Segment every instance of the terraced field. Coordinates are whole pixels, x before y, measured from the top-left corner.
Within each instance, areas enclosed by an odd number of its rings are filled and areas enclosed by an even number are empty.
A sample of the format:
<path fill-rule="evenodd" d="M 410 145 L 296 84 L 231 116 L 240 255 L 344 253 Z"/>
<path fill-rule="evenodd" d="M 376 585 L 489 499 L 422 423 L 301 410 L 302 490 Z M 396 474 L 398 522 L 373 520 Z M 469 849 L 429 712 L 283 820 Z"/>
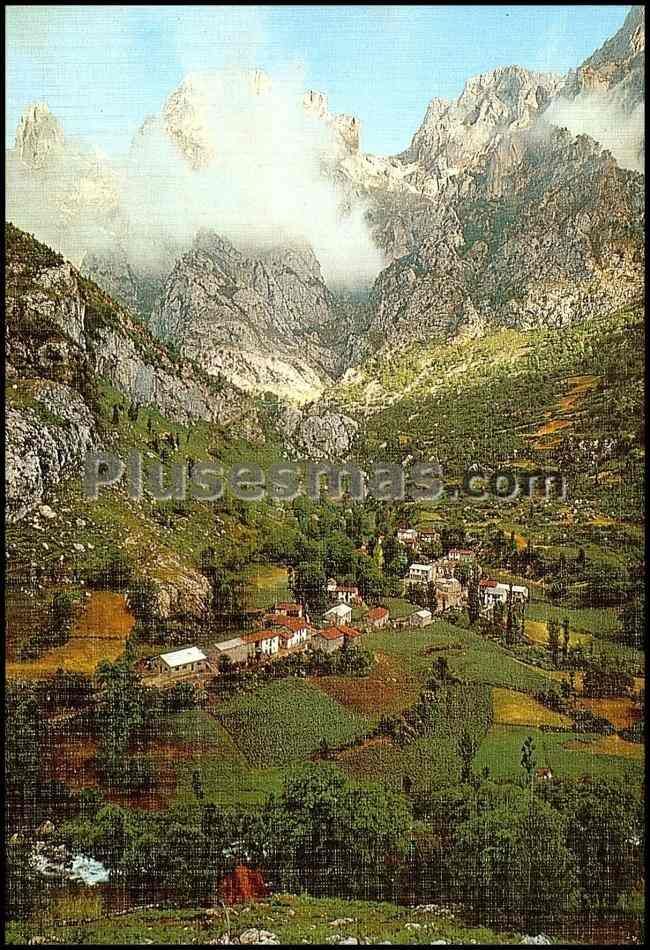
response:
<path fill-rule="evenodd" d="M 571 721 L 568 717 L 549 709 L 529 695 L 513 690 L 494 688 L 492 694 L 494 713 L 494 720 L 496 724 L 538 726 L 542 725 L 565 726 L 571 727 Z"/>
<path fill-rule="evenodd" d="M 216 713 L 217 720 L 226 730 L 239 750 L 250 764 L 257 767 L 285 765 L 307 759 L 317 750 L 324 739 L 331 747 L 342 744 L 370 729 L 372 725 L 371 720 L 342 706 L 321 691 L 302 680 L 291 678 L 272 682 L 251 693 L 241 694 L 220 705 Z"/>
<path fill-rule="evenodd" d="M 337 765 L 351 778 L 362 783 L 382 782 L 395 789 L 401 789 L 406 779 L 410 784 L 411 790 L 415 795 L 425 794 L 437 788 L 459 783 L 461 762 L 452 739 L 437 737 L 419 739 L 401 748 L 386 738 L 374 739 L 363 745 L 343 752 L 336 759 Z"/>
<path fill-rule="evenodd" d="M 405 669 L 396 656 L 378 652 L 375 655 L 375 663 L 368 677 L 339 676 L 317 677 L 310 678 L 308 682 L 345 707 L 350 708 L 372 719 L 377 719 L 382 715 L 388 715 L 401 712 L 414 703 L 420 690 L 422 677 Z"/>
<path fill-rule="evenodd" d="M 639 788 L 644 774 L 643 762 L 638 753 L 631 757 L 626 745 L 624 754 L 619 741 L 615 750 L 611 743 L 606 750 L 602 737 L 577 737 L 571 732 L 544 732 L 532 727 L 495 724 L 481 745 L 474 763 L 475 768 L 479 770 L 487 766 L 493 778 L 515 780 L 523 775 L 520 763 L 521 748 L 527 736 L 533 736 L 537 767 L 549 767 L 556 777 L 579 778 L 584 777 L 618 779 L 631 786 Z M 643 756 L 642 746 L 637 747 Z"/>
<path fill-rule="evenodd" d="M 134 624 L 134 618 L 128 610 L 124 595 L 112 592 L 95 591 L 91 595 L 73 628 L 71 637 L 64 645 L 51 649 L 35 660 L 26 662 L 10 661 L 6 667 L 8 677 L 18 678 L 38 678 L 53 674 L 59 669 L 77 673 L 92 673 L 102 659 L 114 661 L 123 653 L 125 642 Z"/>

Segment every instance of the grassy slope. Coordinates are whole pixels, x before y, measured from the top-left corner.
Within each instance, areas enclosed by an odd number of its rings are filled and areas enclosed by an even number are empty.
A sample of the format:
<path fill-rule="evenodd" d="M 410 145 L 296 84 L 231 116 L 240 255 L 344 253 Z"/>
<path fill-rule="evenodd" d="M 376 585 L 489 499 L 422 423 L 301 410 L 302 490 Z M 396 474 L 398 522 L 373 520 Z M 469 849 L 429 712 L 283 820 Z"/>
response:
<path fill-rule="evenodd" d="M 634 788 L 639 788 L 644 772 L 643 760 L 617 755 L 603 754 L 599 751 L 599 742 L 585 735 L 578 740 L 572 732 L 549 733 L 529 726 L 500 725 L 495 724 L 483 742 L 475 760 L 475 766 L 478 771 L 488 765 L 493 778 L 516 780 L 522 776 L 520 762 L 522 745 L 527 736 L 532 736 L 535 743 L 535 753 L 538 767 L 550 767 L 556 777 L 579 778 L 587 775 L 594 779 L 601 778 L 619 779 Z M 637 754 L 642 754 L 642 748 L 637 745 Z"/>
<path fill-rule="evenodd" d="M 305 896 L 276 895 L 269 901 L 245 906 L 229 913 L 218 908 L 212 911 L 198 909 L 138 912 L 117 918 L 100 920 L 83 926 L 53 928 L 43 924 L 11 924 L 6 935 L 8 944 L 26 943 L 32 933 L 54 936 L 61 943 L 95 945 L 109 944 L 133 945 L 147 942 L 172 945 L 207 944 L 227 933 L 237 936 L 253 926 L 278 935 L 281 945 L 324 944 L 332 941 L 333 934 L 356 937 L 359 942 L 377 943 L 388 941 L 397 944 L 428 944 L 437 939 L 456 944 L 474 942 L 478 944 L 519 943 L 520 936 L 496 932 L 484 927 L 469 927 L 460 922 L 388 903 L 309 898 Z M 332 922 L 347 917 L 351 922 L 332 927 Z"/>
<path fill-rule="evenodd" d="M 280 766 L 304 760 L 317 750 L 323 738 L 331 746 L 342 744 L 369 729 L 370 721 L 358 713 L 346 709 L 321 691 L 300 680 L 291 678 L 270 683 L 250 694 L 241 694 L 221 704 L 216 711 L 217 717 L 251 764 L 255 766 Z"/>

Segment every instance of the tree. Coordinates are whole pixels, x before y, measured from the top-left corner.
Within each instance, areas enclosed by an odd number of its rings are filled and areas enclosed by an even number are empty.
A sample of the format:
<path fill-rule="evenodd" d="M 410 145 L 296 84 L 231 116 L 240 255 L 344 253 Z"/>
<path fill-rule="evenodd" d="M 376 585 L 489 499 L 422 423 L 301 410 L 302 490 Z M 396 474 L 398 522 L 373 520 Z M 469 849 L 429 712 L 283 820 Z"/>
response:
<path fill-rule="evenodd" d="M 505 913 L 515 916 L 523 915 L 528 925 L 538 926 L 548 917 L 571 910 L 575 906 L 576 882 L 573 857 L 566 845 L 566 826 L 561 816 L 545 802 L 533 800 L 528 804 L 519 797 L 507 805 L 501 804 L 469 819 L 458 829 L 450 855 L 453 887 L 488 920 Z"/>
<path fill-rule="evenodd" d="M 629 893 L 643 874 L 643 800 L 619 781 L 610 779 L 584 783 L 579 781 L 546 784 L 542 791 L 547 801 L 563 815 L 567 823 L 567 845 L 574 856 L 578 881 L 581 891 L 581 902 L 589 909 L 612 908 L 623 894 Z"/>
<path fill-rule="evenodd" d="M 621 618 L 622 628 L 622 639 L 628 645 L 637 649 L 643 649 L 645 641 L 645 592 L 642 588 L 637 595 L 628 601 L 623 610 Z"/>
<path fill-rule="evenodd" d="M 480 613 L 479 579 L 478 570 L 474 569 L 470 575 L 468 583 L 468 615 L 470 625 L 473 625 L 478 621 Z"/>
<path fill-rule="evenodd" d="M 327 604 L 327 581 L 321 564 L 317 562 L 303 562 L 296 567 L 292 579 L 292 588 L 296 601 L 305 604 L 309 612 L 317 612 Z"/>
<path fill-rule="evenodd" d="M 457 750 L 462 761 L 461 780 L 462 785 L 470 782 L 472 775 L 472 762 L 478 750 L 479 745 L 477 739 L 465 728 L 458 741 Z"/>
<path fill-rule="evenodd" d="M 517 636 L 517 625 L 514 612 L 513 591 L 513 586 L 511 583 L 510 585 L 508 594 L 505 633 L 505 640 L 508 645 L 512 645 L 516 642 Z"/>
<path fill-rule="evenodd" d="M 562 651 L 563 657 L 565 661 L 568 659 L 570 639 L 569 622 L 568 618 L 565 617 L 562 622 L 563 639 L 562 646 Z"/>
<path fill-rule="evenodd" d="M 192 780 L 191 778 L 193 794 L 198 801 L 202 801 L 204 797 L 204 791 L 200 771 L 196 768 L 192 773 Z"/>
<path fill-rule="evenodd" d="M 372 603 L 377 603 L 383 594 L 384 584 L 382 575 L 375 562 L 372 558 L 364 555 L 360 555 L 358 560 L 357 573 L 357 581 L 361 595 L 366 602 Z"/>
<path fill-rule="evenodd" d="M 5 694 L 5 757 L 6 799 L 9 810 L 22 816 L 26 812 L 33 811 L 42 779 L 42 757 L 44 734 L 44 726 L 35 691 L 19 683 L 16 687 L 8 685 Z"/>
<path fill-rule="evenodd" d="M 385 561 L 383 550 L 383 546 L 381 538 L 378 538 L 375 544 L 372 557 L 377 569 L 378 573 L 382 573 Z"/>
<path fill-rule="evenodd" d="M 151 581 L 147 579 L 139 579 L 129 592 L 127 596 L 127 600 L 128 606 L 131 612 L 137 620 L 146 625 L 152 624 L 159 617 L 158 594 L 158 590 L 155 584 Z"/>
<path fill-rule="evenodd" d="M 263 834 L 257 836 L 256 847 L 261 852 L 260 860 L 282 887 L 308 891 L 317 896 L 329 894 L 341 897 L 378 897 L 391 896 L 394 863 L 405 855 L 410 840 L 411 820 L 408 804 L 403 796 L 382 788 L 360 789 L 351 787 L 336 768 L 323 764 L 303 768 L 294 778 L 288 780 L 279 799 L 268 804 L 262 817 Z"/>
<path fill-rule="evenodd" d="M 533 778 L 536 766 L 535 745 L 534 741 L 531 736 L 528 736 L 522 746 L 521 753 L 520 764 L 526 775 L 527 783 L 532 787 Z"/>
<path fill-rule="evenodd" d="M 54 597 L 51 605 L 48 619 L 47 638 L 52 644 L 61 645 L 66 642 L 69 638 L 75 615 L 75 602 L 72 596 L 66 592 L 59 592 Z"/>
<path fill-rule="evenodd" d="M 398 541 L 395 534 L 388 534 L 383 545 L 384 559 L 384 567 L 385 573 L 397 576 L 401 576 L 404 572 L 408 564 L 408 558 L 405 546 Z"/>
<path fill-rule="evenodd" d="M 560 643 L 559 636 L 559 626 L 557 622 L 554 618 L 550 618 L 547 623 L 547 628 L 548 646 L 554 665 L 558 666 L 558 659 Z"/>

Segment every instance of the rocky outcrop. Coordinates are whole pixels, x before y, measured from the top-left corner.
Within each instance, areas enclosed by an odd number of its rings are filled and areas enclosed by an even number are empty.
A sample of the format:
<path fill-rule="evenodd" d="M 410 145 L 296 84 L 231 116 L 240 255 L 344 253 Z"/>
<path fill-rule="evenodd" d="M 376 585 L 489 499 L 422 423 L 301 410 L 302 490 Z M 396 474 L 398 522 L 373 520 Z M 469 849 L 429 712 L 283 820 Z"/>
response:
<path fill-rule="evenodd" d="M 518 66 L 508 66 L 474 77 L 467 82 L 459 98 L 451 103 L 435 98 L 429 105 L 423 123 L 414 135 L 411 145 L 404 156 L 407 161 L 417 161 L 430 179 L 425 189 L 428 193 L 438 193 L 449 178 L 475 163 L 489 144 L 506 133 L 531 126 L 538 115 L 561 86 L 560 75 L 533 72 Z"/>
<path fill-rule="evenodd" d="M 278 427 L 286 439 L 286 446 L 296 458 L 307 460 L 327 459 L 332 460 L 345 459 L 350 456 L 359 433 L 359 424 L 350 417 L 333 410 L 309 411 L 286 406 L 281 409 Z"/>
<path fill-rule="evenodd" d="M 26 107 L 19 124 L 14 146 L 6 152 L 6 218 L 30 232 L 36 232 L 41 240 L 56 248 L 75 264 L 79 264 L 89 241 L 97 243 L 111 239 L 119 212 L 119 188 L 116 170 L 100 150 L 65 137 L 61 124 L 44 103 L 37 103 Z"/>
<path fill-rule="evenodd" d="M 81 272 L 95 282 L 116 301 L 147 320 L 162 292 L 164 278 L 163 275 L 171 269 L 175 261 L 178 248 L 173 247 L 161 248 L 162 264 L 148 267 L 137 266 L 120 244 L 118 242 L 104 252 L 87 253 L 82 260 L 80 267 Z"/>
<path fill-rule="evenodd" d="M 630 10 L 621 29 L 600 48 L 587 58 L 581 66 L 570 72 L 561 91 L 562 96 L 573 98 L 583 92 L 609 90 L 623 82 L 628 84 L 630 92 L 634 91 L 634 100 L 628 104 L 633 108 L 643 99 L 644 89 L 645 7 L 636 4 Z"/>
<path fill-rule="evenodd" d="M 320 92 L 308 89 L 303 98 L 303 106 L 307 114 L 314 116 L 321 121 L 333 132 L 334 140 L 339 147 L 341 154 L 337 157 L 340 158 L 348 154 L 353 155 L 358 153 L 360 146 L 361 124 L 358 118 L 351 115 L 330 113 L 327 96 Z"/>
<path fill-rule="evenodd" d="M 43 103 L 35 103 L 27 108 L 22 116 L 16 133 L 15 144 L 15 150 L 18 158 L 33 169 L 40 169 L 50 160 L 61 155 L 64 145 L 64 137 L 63 128 L 55 117 L 51 114 L 47 105 Z"/>
<path fill-rule="evenodd" d="M 200 419 L 235 428 L 241 436 L 257 442 L 264 439 L 256 408 L 249 398 L 230 384 L 212 379 L 193 364 L 173 357 L 129 312 L 121 309 L 95 286 L 84 280 L 75 268 L 23 233 L 9 227 L 7 234 L 6 329 L 7 376 L 9 380 L 7 418 L 7 492 L 11 519 L 16 521 L 39 502 L 46 486 L 56 485 L 100 438 L 93 403 L 97 378 L 104 378 L 130 401 L 140 405 L 154 405 L 165 417 L 185 424 Z"/>
<path fill-rule="evenodd" d="M 40 502 L 45 491 L 49 491 L 65 477 L 73 473 L 80 475 L 86 454 L 98 445 L 98 434 L 93 416 L 81 396 L 70 387 L 52 382 L 41 382 L 32 387 L 31 404 L 25 405 L 7 404 L 5 420 L 6 428 L 5 479 L 7 510 L 7 520 L 11 523 L 21 519 Z"/>
<path fill-rule="evenodd" d="M 152 570 L 142 570 L 153 580 L 156 592 L 157 614 L 162 619 L 189 617 L 200 620 L 205 620 L 209 613 L 212 601 L 212 590 L 209 580 L 203 575 L 180 563 L 178 559 L 168 555 L 161 554 Z"/>
<path fill-rule="evenodd" d="M 637 174 L 623 170 L 594 140 L 546 125 L 539 120 L 529 127 L 503 132 L 494 130 L 486 145 L 481 133 L 478 154 L 463 153 L 464 168 L 457 168 L 442 186 L 434 203 L 424 194 L 410 200 L 396 219 L 390 202 L 375 196 L 374 232 L 395 260 L 377 279 L 371 295 L 372 314 L 365 337 L 357 342 L 357 358 L 376 350 L 431 339 L 447 340 L 462 331 L 505 325 L 524 327 L 561 326 L 632 303 L 642 295 L 644 251 L 643 231 L 644 201 L 643 179 Z M 437 133 L 429 115 L 426 136 L 418 138 L 418 150 L 429 140 L 435 151 L 446 136 L 447 112 L 440 112 L 443 129 Z M 514 114 L 516 124 L 532 120 L 527 108 Z"/>
<path fill-rule="evenodd" d="M 165 285 L 162 297 L 151 317 L 151 328 L 160 339 L 173 341 L 185 357 L 193 358 L 209 375 L 226 377 L 242 389 L 274 392 L 299 401 L 314 398 L 322 389 L 334 358 L 318 340 L 318 327 L 331 319 L 332 297 L 322 279 L 318 262 L 307 247 L 278 249 L 249 258 L 225 239 L 206 231 L 198 236 L 191 251 L 179 260 Z"/>

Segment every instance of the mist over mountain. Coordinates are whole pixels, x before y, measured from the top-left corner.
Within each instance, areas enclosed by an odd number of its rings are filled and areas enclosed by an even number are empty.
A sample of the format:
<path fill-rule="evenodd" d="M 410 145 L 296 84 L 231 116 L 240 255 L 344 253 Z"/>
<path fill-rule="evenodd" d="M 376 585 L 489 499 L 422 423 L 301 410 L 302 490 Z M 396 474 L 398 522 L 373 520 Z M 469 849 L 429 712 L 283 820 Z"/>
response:
<path fill-rule="evenodd" d="M 71 140 L 44 103 L 26 109 L 7 157 L 9 219 L 68 256 L 105 289 L 149 322 L 154 333 L 194 359 L 210 374 L 221 374 L 243 388 L 274 391 L 299 400 L 314 397 L 335 378 L 381 349 L 484 332 L 495 326 L 563 326 L 638 299 L 643 289 L 643 218 L 644 10 L 635 6 L 613 38 L 566 77 L 508 65 L 469 79 L 457 101 L 432 99 L 408 149 L 393 157 L 364 154 L 361 119 L 330 113 L 325 94 L 305 89 L 292 72 L 271 77 L 258 69 L 189 74 L 154 116 L 145 117 L 126 157 L 114 161 L 88 145 Z"/>

